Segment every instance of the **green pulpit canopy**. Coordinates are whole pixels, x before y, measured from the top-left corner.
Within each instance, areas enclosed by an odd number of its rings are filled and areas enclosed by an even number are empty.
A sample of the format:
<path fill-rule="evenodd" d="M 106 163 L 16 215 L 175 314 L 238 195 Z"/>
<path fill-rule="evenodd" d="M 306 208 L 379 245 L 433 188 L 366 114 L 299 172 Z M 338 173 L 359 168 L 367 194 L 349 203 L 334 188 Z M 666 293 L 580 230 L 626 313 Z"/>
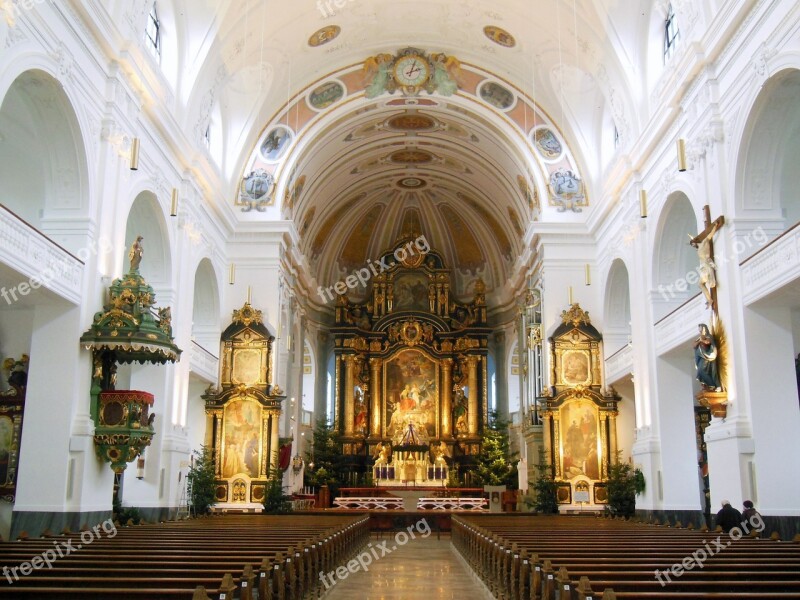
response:
<path fill-rule="evenodd" d="M 81 344 L 93 354 L 91 397 L 90 411 L 95 425 L 94 439 L 97 456 L 110 464 L 115 473 L 120 473 L 150 444 L 155 432 L 153 425 L 155 413 L 150 411 L 154 403 L 154 396 L 148 392 L 133 390 L 116 390 L 116 378 L 117 364 L 131 362 L 162 364 L 179 360 L 181 350 L 173 343 L 170 307 L 163 308 L 154 313 L 155 293 L 138 271 L 142 253 L 140 236 L 130 250 L 131 268 L 124 277 L 114 280 L 109 290 L 109 302 L 102 311 L 95 314 L 91 327 L 80 338 Z"/>
<path fill-rule="evenodd" d="M 104 311 L 96 313 L 91 328 L 81 336 L 80 341 L 87 349 L 91 349 L 97 354 L 112 353 L 116 363 L 152 363 L 161 364 L 178 361 L 182 351 L 173 342 L 171 322 L 171 311 L 169 307 L 159 309 L 155 315 L 152 308 L 155 302 L 155 295 L 152 288 L 139 273 L 137 264 L 123 277 L 115 280 L 110 287 L 110 303 L 104 306 Z"/>

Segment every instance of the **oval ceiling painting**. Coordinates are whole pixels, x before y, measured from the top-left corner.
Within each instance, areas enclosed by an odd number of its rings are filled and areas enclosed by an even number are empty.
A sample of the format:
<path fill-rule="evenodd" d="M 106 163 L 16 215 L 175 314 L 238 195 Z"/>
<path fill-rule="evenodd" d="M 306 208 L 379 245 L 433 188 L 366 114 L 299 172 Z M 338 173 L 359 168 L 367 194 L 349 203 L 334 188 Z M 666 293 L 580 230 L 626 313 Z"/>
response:
<path fill-rule="evenodd" d="M 323 110 L 328 107 L 337 102 L 344 96 L 345 92 L 344 86 L 338 82 L 334 81 L 330 81 L 319 86 L 312 91 L 308 97 L 308 101 L 312 108 L 319 110 Z"/>
<path fill-rule="evenodd" d="M 263 160 L 267 162 L 277 162 L 283 157 L 291 142 L 292 138 L 292 134 L 290 130 L 284 126 L 280 125 L 273 128 L 260 144 L 260 154 Z"/>
<path fill-rule="evenodd" d="M 434 119 L 428 116 L 417 113 L 407 113 L 390 118 L 385 124 L 392 129 L 404 131 L 415 131 L 433 129 L 436 125 Z"/>
<path fill-rule="evenodd" d="M 308 45 L 312 47 L 317 47 L 328 43 L 337 37 L 341 32 L 341 27 L 334 25 L 329 25 L 318 30 L 311 35 L 308 41 Z"/>
<path fill-rule="evenodd" d="M 515 38 L 507 31 L 497 26 L 491 25 L 484 27 L 483 31 L 487 38 L 497 44 L 507 48 L 515 47 L 516 43 Z"/>
<path fill-rule="evenodd" d="M 543 157 L 549 160 L 557 159 L 562 153 L 563 149 L 561 143 L 555 135 L 550 129 L 545 127 L 534 130 L 533 139 L 537 149 Z"/>
<path fill-rule="evenodd" d="M 266 198 L 272 187 L 274 182 L 274 177 L 264 169 L 256 169 L 243 178 L 240 185 L 240 200 L 244 202 L 262 201 Z"/>
<path fill-rule="evenodd" d="M 434 158 L 432 154 L 424 151 L 412 149 L 397 150 L 388 157 L 393 163 L 418 164 L 422 164 L 432 162 Z"/>
<path fill-rule="evenodd" d="M 424 180 L 414 177 L 407 177 L 398 181 L 397 184 L 400 187 L 404 189 L 419 189 L 426 186 L 426 182 Z"/>
<path fill-rule="evenodd" d="M 480 89 L 479 93 L 482 99 L 496 108 L 500 110 L 507 110 L 512 107 L 515 101 L 514 95 L 511 91 L 495 82 L 490 81 L 483 84 Z"/>

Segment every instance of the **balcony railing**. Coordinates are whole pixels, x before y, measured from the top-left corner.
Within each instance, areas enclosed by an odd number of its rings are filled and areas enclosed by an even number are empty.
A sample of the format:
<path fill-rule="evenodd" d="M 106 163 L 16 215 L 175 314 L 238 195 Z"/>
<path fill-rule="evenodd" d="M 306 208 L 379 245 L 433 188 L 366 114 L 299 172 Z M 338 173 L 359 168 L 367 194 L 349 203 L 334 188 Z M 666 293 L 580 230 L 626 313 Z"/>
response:
<path fill-rule="evenodd" d="M 0 262 L 16 270 L 21 276 L 17 285 L 7 290 L 4 296 L 7 302 L 14 303 L 19 297 L 28 295 L 31 289 L 42 287 L 51 291 L 74 304 L 79 304 L 81 299 L 81 288 L 84 263 L 40 231 L 22 219 L 0 203 Z"/>

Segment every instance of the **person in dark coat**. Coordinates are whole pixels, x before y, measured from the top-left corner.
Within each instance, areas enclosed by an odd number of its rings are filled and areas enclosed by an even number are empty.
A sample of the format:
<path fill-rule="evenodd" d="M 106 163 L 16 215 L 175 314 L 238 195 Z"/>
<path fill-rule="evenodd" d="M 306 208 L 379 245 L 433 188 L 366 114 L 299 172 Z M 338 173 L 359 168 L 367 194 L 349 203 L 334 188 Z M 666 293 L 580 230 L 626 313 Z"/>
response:
<path fill-rule="evenodd" d="M 728 500 L 722 500 L 722 507 L 716 516 L 716 525 L 722 528 L 725 533 L 729 533 L 734 528 L 740 526 L 743 520 L 742 515 L 739 510 L 735 509 Z"/>

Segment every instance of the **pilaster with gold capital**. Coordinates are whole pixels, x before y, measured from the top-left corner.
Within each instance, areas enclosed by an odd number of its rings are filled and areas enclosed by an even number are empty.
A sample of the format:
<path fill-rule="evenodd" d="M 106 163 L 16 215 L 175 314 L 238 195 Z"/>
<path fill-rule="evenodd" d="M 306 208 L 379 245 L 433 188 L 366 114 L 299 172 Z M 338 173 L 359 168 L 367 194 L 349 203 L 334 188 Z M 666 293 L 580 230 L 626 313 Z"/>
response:
<path fill-rule="evenodd" d="M 354 424 L 354 387 L 355 355 L 350 354 L 344 356 L 345 368 L 344 410 L 344 431 L 345 435 L 352 435 Z"/>
<path fill-rule="evenodd" d="M 371 358 L 369 360 L 371 371 L 370 388 L 371 386 L 371 403 L 370 436 L 374 438 L 380 437 L 381 433 L 381 380 L 383 361 L 379 358 Z"/>
<path fill-rule="evenodd" d="M 440 425 L 442 437 L 452 437 L 452 370 L 454 362 L 452 358 L 445 358 L 441 360 L 442 378 L 442 386 Z"/>
<path fill-rule="evenodd" d="M 480 357 L 473 355 L 469 355 L 466 359 L 468 367 L 468 384 L 469 388 L 468 409 L 468 432 L 470 436 L 476 436 L 478 433 L 478 415 L 479 405 L 478 398 L 479 394 L 478 385 L 478 365 Z"/>

